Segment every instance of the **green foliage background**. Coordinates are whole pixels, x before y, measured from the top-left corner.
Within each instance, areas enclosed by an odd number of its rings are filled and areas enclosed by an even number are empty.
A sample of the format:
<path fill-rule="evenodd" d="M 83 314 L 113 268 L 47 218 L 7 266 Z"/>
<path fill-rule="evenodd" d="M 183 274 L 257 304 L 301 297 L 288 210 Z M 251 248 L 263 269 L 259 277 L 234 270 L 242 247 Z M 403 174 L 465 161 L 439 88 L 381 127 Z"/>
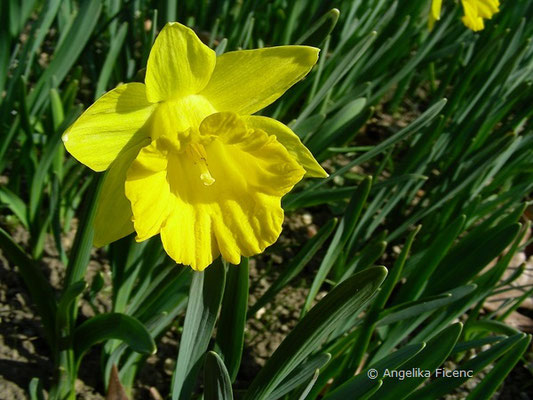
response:
<path fill-rule="evenodd" d="M 442 19 L 430 33 L 427 28 L 429 2 L 380 0 L 324 1 L 287 1 L 3 0 L 0 7 L 0 173 L 9 179 L 0 188 L 1 219 L 0 248 L 22 277 L 39 313 L 57 370 L 54 382 L 47 388 L 36 378 L 28 384 L 32 399 L 41 399 L 45 388 L 51 399 L 75 399 L 74 383 L 86 350 L 102 342 L 102 377 L 106 386 L 114 363 L 128 393 L 144 360 L 173 321 L 183 321 L 181 343 L 169 396 L 181 400 L 202 395 L 207 399 L 316 399 L 437 399 L 464 383 L 465 379 L 421 378 L 401 380 L 382 377 L 384 369 L 434 369 L 451 359 L 462 369 L 476 372 L 494 364 L 468 398 L 489 399 L 529 346 L 530 337 L 504 324 L 504 319 L 532 293 L 531 287 L 502 305 L 504 313 L 483 314 L 483 303 L 493 293 L 506 291 L 524 270 L 524 266 L 503 282 L 502 277 L 514 253 L 523 250 L 530 225 L 523 217 L 533 185 L 532 128 L 533 25 L 523 17 L 533 16 L 533 2 L 525 0 L 506 1 L 484 31 L 475 34 L 460 24 L 461 7 L 446 1 Z M 331 174 L 326 180 L 304 181 L 283 202 L 288 214 L 306 208 L 328 214 L 329 221 L 282 266 L 270 289 L 255 304 L 248 304 L 248 260 L 236 268 L 219 261 L 200 274 L 173 264 L 163 253 L 158 237 L 137 245 L 130 236 L 107 248 L 112 270 L 112 311 L 79 323 L 77 306 L 80 295 L 94 296 L 104 285 L 100 275 L 88 287 L 84 279 L 92 245 L 92 221 L 102 179 L 65 154 L 60 135 L 92 101 L 121 82 L 140 80 L 156 33 L 167 21 L 179 21 L 194 28 L 201 38 L 219 53 L 232 50 L 284 44 L 308 44 L 322 48 L 319 63 L 306 79 L 262 113 L 288 123 Z M 318 260 L 300 321 L 244 392 L 231 393 L 242 358 L 244 322 L 298 276 L 309 271 L 310 260 Z M 46 234 L 52 235 L 67 273 L 61 293 L 55 293 L 39 266 Z M 8 234 L 11 226 L 20 224 L 31 236 L 24 249 Z M 70 230 L 75 217 L 79 227 L 72 250 L 67 254 L 60 239 Z M 375 116 L 391 115 L 393 121 L 372 138 Z M 379 379 L 369 380 L 367 369 L 376 368 Z M 312 307 L 319 290 L 329 294 Z M 374 266 L 387 253 L 387 268 Z M 393 258 L 392 246 L 400 246 L 401 252 Z M 203 386 L 196 385 L 203 370 Z"/>

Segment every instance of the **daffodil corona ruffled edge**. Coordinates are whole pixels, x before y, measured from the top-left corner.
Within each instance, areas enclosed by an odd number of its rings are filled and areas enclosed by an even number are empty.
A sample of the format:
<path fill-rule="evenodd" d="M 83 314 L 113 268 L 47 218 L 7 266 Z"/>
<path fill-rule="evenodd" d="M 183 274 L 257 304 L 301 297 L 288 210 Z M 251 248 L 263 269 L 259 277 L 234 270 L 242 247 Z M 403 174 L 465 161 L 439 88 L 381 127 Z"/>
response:
<path fill-rule="evenodd" d="M 261 252 L 279 238 L 283 221 L 282 197 L 303 177 L 327 177 L 326 173 L 292 130 L 280 122 L 270 118 L 251 115 L 273 102 L 309 72 L 318 59 L 318 49 L 306 46 L 286 46 L 231 52 L 218 56 L 200 41 L 192 30 L 178 23 L 169 23 L 160 32 L 149 55 L 145 83 L 131 83 L 119 86 L 98 99 L 63 135 L 66 148 L 78 160 L 96 171 L 107 171 L 95 219 L 95 244 L 100 247 L 136 231 L 136 241 L 142 241 L 159 234 L 166 252 L 178 263 L 203 271 L 220 253 L 229 263 L 238 264 L 241 256 L 251 256 Z"/>
<path fill-rule="evenodd" d="M 494 14 L 498 13 L 500 4 L 499 0 L 461 0 L 464 13 L 462 20 L 465 26 L 474 31 L 479 31 L 484 29 L 484 19 L 491 19 Z M 432 0 L 428 24 L 430 30 L 433 29 L 435 22 L 440 19 L 442 0 Z"/>

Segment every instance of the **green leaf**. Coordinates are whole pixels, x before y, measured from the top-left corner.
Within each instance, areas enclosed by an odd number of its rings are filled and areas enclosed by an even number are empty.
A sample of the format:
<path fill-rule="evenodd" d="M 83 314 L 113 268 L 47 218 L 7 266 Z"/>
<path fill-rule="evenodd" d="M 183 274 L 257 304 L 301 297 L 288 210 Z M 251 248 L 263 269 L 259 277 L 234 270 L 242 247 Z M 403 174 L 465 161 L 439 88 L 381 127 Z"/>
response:
<path fill-rule="evenodd" d="M 6 205 L 20 221 L 27 230 L 29 226 L 27 217 L 28 210 L 26 204 L 21 198 L 11 191 L 6 187 L 0 187 L 0 202 Z"/>
<path fill-rule="evenodd" d="M 62 1 L 60 0 L 50 0 L 46 2 L 45 7 L 39 14 L 38 20 L 32 24 L 32 34 L 29 36 L 33 39 L 28 41 L 28 59 L 25 66 L 24 76 L 28 78 L 31 68 L 33 59 L 38 53 L 38 51 L 50 28 L 56 16 Z"/>
<path fill-rule="evenodd" d="M 209 351 L 206 356 L 204 371 L 204 387 L 205 385 L 204 396 L 204 400 L 228 400 L 233 399 L 233 396 L 230 377 L 224 363 L 217 353 Z"/>
<path fill-rule="evenodd" d="M 472 333 L 475 332 L 481 332 L 486 331 L 508 335 L 513 335 L 519 332 L 518 330 L 500 321 L 494 320 L 482 319 L 484 320 L 470 321 L 465 326 L 464 332 L 466 338 Z"/>
<path fill-rule="evenodd" d="M 420 343 L 406 346 L 389 355 L 376 363 L 365 369 L 358 374 L 347 381 L 330 393 L 325 396 L 323 400 L 341 400 L 353 398 L 358 399 L 367 393 L 374 393 L 377 380 L 370 380 L 367 373 L 371 369 L 378 371 L 378 376 L 383 376 L 383 370 L 387 369 L 394 370 L 398 368 L 425 348 L 425 343 Z"/>
<path fill-rule="evenodd" d="M 385 307 L 386 304 L 402 274 L 404 267 L 409 255 L 414 239 L 421 229 L 420 225 L 410 232 L 410 233 L 406 240 L 405 244 L 402 249 L 400 254 L 395 262 L 391 272 L 378 293 L 375 300 L 372 305 L 370 312 L 374 314 L 377 319 L 378 315 L 378 312 Z"/>
<path fill-rule="evenodd" d="M 525 264 L 520 266 L 512 273 L 506 279 L 502 280 L 503 275 L 508 269 L 510 262 L 516 254 L 526 234 L 530 231 L 531 221 L 527 221 L 524 225 L 521 232 L 516 237 L 513 243 L 503 256 L 500 259 L 495 266 L 489 269 L 489 271 L 479 277 L 475 281 L 481 289 L 488 293 L 493 291 L 495 287 L 502 287 L 508 285 L 520 277 L 525 268 Z"/>
<path fill-rule="evenodd" d="M 455 323 L 442 331 L 429 341 L 424 349 L 414 357 L 404 364 L 399 371 L 407 371 L 417 369 L 424 371 L 435 371 L 446 359 L 455 345 L 463 327 L 461 323 Z M 424 376 L 416 376 L 403 380 L 393 377 L 383 377 L 383 385 L 374 397 L 381 400 L 394 399 L 401 399 L 410 393 L 414 390 L 428 378 Z"/>
<path fill-rule="evenodd" d="M 344 127 L 358 116 L 364 108 L 366 104 L 366 98 L 358 98 L 348 103 L 326 122 L 323 125 L 320 130 L 320 134 L 314 134 L 311 138 L 307 137 L 306 144 L 313 154 L 321 154 L 326 148 L 335 143 L 339 135 L 339 131 Z"/>
<path fill-rule="evenodd" d="M 337 224 L 337 219 L 331 219 L 306 243 L 294 258 L 292 258 L 288 266 L 282 271 L 278 277 L 272 284 L 262 297 L 258 299 L 254 305 L 249 309 L 248 314 L 249 318 L 255 314 L 259 309 L 265 305 L 278 293 L 293 279 L 298 275 L 315 255 L 329 237 Z"/>
<path fill-rule="evenodd" d="M 327 94 L 353 67 L 357 62 L 365 53 L 376 38 L 377 33 L 374 31 L 368 35 L 349 51 L 349 52 L 329 75 L 316 94 L 305 108 L 300 114 L 297 120 L 290 127 L 294 129 L 313 112 L 327 95 Z"/>
<path fill-rule="evenodd" d="M 70 332 L 70 325 L 73 321 L 69 318 L 72 313 L 71 308 L 76 299 L 87 287 L 87 283 L 83 280 L 81 280 L 72 284 L 66 288 L 60 298 L 57 306 L 56 321 L 56 331 L 58 336 L 64 328 L 68 332 Z"/>
<path fill-rule="evenodd" d="M 316 114 L 307 118 L 301 122 L 298 126 L 294 128 L 294 132 L 301 138 L 305 138 L 305 137 L 314 133 L 319 128 L 326 118 L 326 114 Z"/>
<path fill-rule="evenodd" d="M 490 235 L 487 233 L 486 239 L 474 248 L 468 249 L 463 259 L 456 264 L 450 265 L 443 262 L 432 277 L 432 281 L 428 285 L 428 293 L 435 293 L 442 292 L 452 287 L 466 283 L 484 268 L 487 264 L 498 256 L 504 251 L 517 235 L 520 229 L 520 224 L 516 223 L 509 226 L 499 227 Z"/>
<path fill-rule="evenodd" d="M 213 330 L 222 299 L 225 281 L 225 267 L 220 257 L 203 272 L 194 271 L 189 294 L 189 300 L 182 333 L 176 367 L 172 379 L 171 391 L 173 400 L 184 400 L 189 399 L 195 386 L 202 359 L 207 349 Z"/>
<path fill-rule="evenodd" d="M 289 211 L 301 208 L 310 207 L 323 204 L 329 204 L 346 200 L 353 194 L 356 189 L 356 186 L 346 186 L 341 188 L 335 189 L 306 190 L 300 194 L 289 194 L 283 198 L 283 202 L 282 202 L 284 210 Z"/>
<path fill-rule="evenodd" d="M 348 317 L 358 313 L 375 292 L 384 279 L 387 273 L 385 267 L 372 267 L 351 277 L 337 286 L 312 309 L 288 335 L 258 374 L 251 384 L 244 399 L 262 400 L 268 398 L 269 394 L 310 354 L 317 349 L 333 330 Z"/>
<path fill-rule="evenodd" d="M 320 369 L 331 359 L 331 355 L 328 353 L 322 353 L 311 357 L 292 371 L 270 394 L 267 398 L 269 400 L 274 400 L 278 399 L 309 380 L 316 370 Z"/>
<path fill-rule="evenodd" d="M 243 257 L 239 266 L 229 265 L 226 280 L 226 286 L 224 293 L 216 337 L 216 347 L 220 353 L 224 362 L 227 366 L 231 381 L 234 381 L 237 375 L 241 361 L 244 341 L 244 334 L 248 301 L 249 283 L 249 278 L 248 259 Z"/>
<path fill-rule="evenodd" d="M 43 390 L 42 383 L 40 379 L 36 377 L 35 377 L 33 378 L 32 378 L 29 384 L 29 388 L 28 389 L 30 397 L 31 400 L 45 400 L 45 398 Z"/>
<path fill-rule="evenodd" d="M 506 336 L 490 336 L 480 339 L 467 341 L 458 343 L 454 348 L 451 354 L 461 353 L 465 351 L 483 346 L 487 344 L 491 344 L 502 341 L 508 337 Z"/>
<path fill-rule="evenodd" d="M 35 173 L 32 178 L 31 183 L 29 207 L 29 219 L 30 223 L 34 224 L 36 219 L 43 194 L 43 189 L 47 179 L 49 170 L 56 156 L 58 147 L 63 145 L 61 139 L 62 133 L 71 125 L 81 112 L 81 108 L 77 107 L 70 111 L 68 115 L 63 121 L 58 129 L 49 137 L 45 147 L 42 152 L 42 156 L 40 160 Z"/>
<path fill-rule="evenodd" d="M 311 379 L 307 385 L 305 387 L 299 397 L 298 400 L 305 400 L 318 379 L 319 373 L 319 369 L 316 369 Z"/>
<path fill-rule="evenodd" d="M 91 301 L 95 299 L 96 295 L 101 291 L 105 284 L 104 276 L 101 270 L 100 272 L 96 273 L 92 280 L 89 292 L 89 297 Z M 117 311 L 115 307 L 114 311 Z"/>
<path fill-rule="evenodd" d="M 386 231 L 383 231 L 381 235 L 379 235 L 362 249 L 360 253 L 355 256 L 351 261 L 349 261 L 342 272 L 341 281 L 345 279 L 356 271 L 362 270 L 374 264 L 383 254 L 387 246 L 387 242 L 382 240 L 386 235 Z M 337 278 L 335 275 L 334 273 L 334 277 Z"/>
<path fill-rule="evenodd" d="M 93 244 L 94 232 L 93 223 L 97 207 L 97 201 L 103 182 L 103 175 L 98 175 L 93 177 L 90 189 L 88 194 L 85 198 L 81 216 L 80 216 L 78 227 L 70 255 L 67 267 L 65 282 L 68 287 L 75 282 L 82 280 L 85 275 Z"/>
<path fill-rule="evenodd" d="M 65 112 L 61 98 L 58 90 L 54 88 L 50 90 L 50 107 L 52 114 L 53 128 L 55 132 L 60 129 L 61 124 L 65 118 Z"/>
<path fill-rule="evenodd" d="M 98 20 L 102 6 L 100 0 L 87 0 L 82 3 L 75 19 L 65 34 L 68 40 L 64 40 L 54 52 L 52 60 L 40 77 L 28 99 L 31 106 L 31 114 L 34 116 L 47 99 L 53 76 L 58 83 L 61 83 L 74 64 L 85 47 Z"/>
<path fill-rule="evenodd" d="M 24 251 L 16 244 L 7 232 L 0 228 L 0 247 L 4 255 L 11 264 L 18 267 L 18 271 L 29 291 L 32 301 L 35 305 L 40 317 L 42 318 L 45 332 L 45 336 L 51 347 L 55 348 L 56 337 L 55 332 L 55 320 L 56 310 L 55 295 L 51 286 L 45 277 L 42 271 L 36 263 L 28 257 Z"/>
<path fill-rule="evenodd" d="M 372 177 L 367 177 L 359 186 L 355 191 L 347 207 L 344 215 L 336 230 L 335 234 L 321 263 L 318 271 L 309 290 L 304 306 L 302 310 L 302 316 L 307 311 L 317 294 L 320 288 L 341 252 L 352 233 L 365 203 L 372 184 Z"/>
<path fill-rule="evenodd" d="M 400 288 L 399 292 L 395 298 L 395 302 L 401 302 L 409 300 L 415 300 L 419 298 L 423 291 L 426 283 L 431 275 L 437 267 L 439 263 L 444 257 L 456 238 L 462 232 L 466 218 L 465 214 L 461 216 L 448 225 L 442 232 L 438 232 L 431 245 L 424 251 L 423 256 L 419 259 L 415 265 L 410 265 L 405 269 L 409 268 L 410 273 L 406 283 Z"/>
<path fill-rule="evenodd" d="M 408 319 L 450 304 L 473 292 L 477 286 L 472 284 L 459 287 L 437 296 L 431 299 L 424 299 L 417 301 L 399 305 L 383 312 L 377 325 L 380 326 L 388 325 L 403 320 Z"/>
<path fill-rule="evenodd" d="M 467 398 L 467 400 L 478 400 L 490 399 L 496 390 L 519 361 L 528 348 L 531 341 L 531 335 L 524 337 L 509 350 L 499 361 L 494 367 L 474 389 Z"/>
<path fill-rule="evenodd" d="M 377 294 L 370 308 L 355 340 L 349 355 L 345 359 L 345 365 L 342 377 L 352 376 L 359 367 L 370 343 L 372 335 L 375 329 L 381 311 L 384 307 L 392 292 L 398 280 L 401 275 L 412 245 L 414 239 L 422 226 L 418 226 L 411 232 L 406 240 L 405 244 L 390 273 Z"/>
<path fill-rule="evenodd" d="M 90 347 L 100 342 L 111 339 L 118 339 L 127 343 L 134 351 L 145 354 L 154 354 L 156 351 L 156 346 L 152 337 L 143 324 L 136 319 L 127 315 L 119 313 L 105 313 L 93 317 L 83 323 L 74 330 L 74 349 L 78 365 L 85 353 Z"/>
<path fill-rule="evenodd" d="M 334 8 L 327 12 L 310 27 L 294 44 L 303 44 L 311 46 L 319 46 L 332 31 L 337 23 L 340 13 L 338 9 Z"/>
<path fill-rule="evenodd" d="M 5 84 L 8 76 L 9 65 L 10 61 L 9 53 L 11 41 L 11 37 L 5 30 L 5 26 L 0 32 L 0 94 L 4 91 Z M 0 99 L 0 104 L 2 103 L 2 99 Z"/>
<path fill-rule="evenodd" d="M 127 33 L 128 27 L 128 23 L 124 22 L 120 27 L 117 33 L 114 37 L 111 42 L 109 51 L 106 57 L 96 86 L 95 95 L 95 100 L 98 98 L 106 91 L 111 74 L 117 58 L 119 53 L 123 46 L 124 41 Z"/>
<path fill-rule="evenodd" d="M 525 334 L 519 333 L 506 339 L 486 350 L 479 353 L 474 357 L 454 369 L 458 371 L 465 371 L 473 376 L 482 370 L 515 346 L 518 342 L 526 338 Z M 470 377 L 459 376 L 452 379 L 445 377 L 441 377 L 432 381 L 428 384 L 410 395 L 407 399 L 414 400 L 429 400 L 441 398 L 466 382 Z"/>

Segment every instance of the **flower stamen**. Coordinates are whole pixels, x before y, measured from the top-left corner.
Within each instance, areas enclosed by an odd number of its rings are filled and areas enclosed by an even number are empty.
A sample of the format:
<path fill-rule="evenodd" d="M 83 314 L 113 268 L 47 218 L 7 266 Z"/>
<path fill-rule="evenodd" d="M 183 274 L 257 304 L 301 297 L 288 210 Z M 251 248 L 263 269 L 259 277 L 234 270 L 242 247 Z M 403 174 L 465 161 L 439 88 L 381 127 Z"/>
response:
<path fill-rule="evenodd" d="M 190 143 L 186 148 L 186 154 L 193 160 L 194 164 L 198 166 L 200 170 L 200 179 L 205 186 L 209 186 L 213 184 L 215 180 L 212 176 L 208 168 L 207 159 L 207 155 L 204 147 L 202 144 L 194 143 Z"/>

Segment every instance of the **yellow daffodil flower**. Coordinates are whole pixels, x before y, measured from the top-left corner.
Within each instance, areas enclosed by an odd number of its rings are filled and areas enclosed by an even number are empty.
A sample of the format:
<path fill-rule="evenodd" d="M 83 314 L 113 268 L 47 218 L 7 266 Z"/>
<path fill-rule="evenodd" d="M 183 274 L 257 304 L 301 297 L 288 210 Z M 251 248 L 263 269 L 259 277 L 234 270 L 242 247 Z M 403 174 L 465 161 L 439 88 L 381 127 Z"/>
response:
<path fill-rule="evenodd" d="M 485 28 L 483 19 L 491 19 L 493 15 L 499 12 L 499 0 L 461 0 L 464 12 L 462 19 L 465 26 L 474 31 L 479 31 Z M 429 17 L 429 28 L 432 29 L 436 20 L 440 19 L 442 0 L 432 0 L 431 9 Z"/>
<path fill-rule="evenodd" d="M 178 263 L 202 270 L 221 254 L 229 263 L 238 264 L 241 256 L 251 256 L 259 253 L 276 241 L 280 234 L 284 215 L 280 199 L 303 177 L 323 177 L 327 175 L 296 135 L 285 125 L 271 118 L 251 115 L 273 102 L 309 72 L 318 59 L 318 49 L 305 46 L 286 46 L 230 52 L 217 57 L 214 51 L 202 43 L 192 30 L 178 23 L 169 23 L 162 29 L 153 46 L 148 61 L 145 83 L 122 84 L 104 95 L 82 114 L 63 136 L 64 145 L 74 157 L 95 171 L 107 171 L 95 219 L 95 245 L 102 246 L 136 231 L 136 241 L 143 241 L 159 233 L 166 252 Z"/>
<path fill-rule="evenodd" d="M 474 31 L 478 31 L 484 29 L 484 24 L 483 19 L 491 19 L 493 15 L 499 12 L 499 0 L 462 0 L 462 2 L 464 13 L 462 20 L 465 26 Z"/>
<path fill-rule="evenodd" d="M 442 0 L 433 0 L 431 6 L 431 7 L 428 24 L 430 30 L 432 30 L 436 21 L 440 20 L 441 8 L 442 4 Z"/>

